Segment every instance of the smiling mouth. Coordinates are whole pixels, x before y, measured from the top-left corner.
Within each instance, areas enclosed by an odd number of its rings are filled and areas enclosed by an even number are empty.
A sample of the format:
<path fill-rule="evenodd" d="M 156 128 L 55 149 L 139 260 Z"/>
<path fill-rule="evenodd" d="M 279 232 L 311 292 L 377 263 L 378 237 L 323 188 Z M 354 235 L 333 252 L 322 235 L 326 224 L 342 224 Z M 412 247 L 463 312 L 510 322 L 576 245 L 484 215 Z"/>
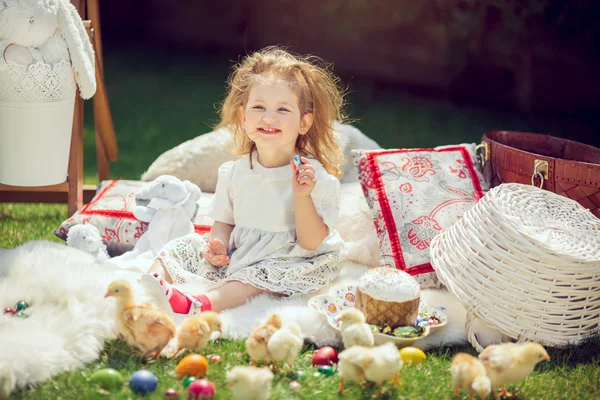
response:
<path fill-rule="evenodd" d="M 259 127 L 257 130 L 262 133 L 267 134 L 276 134 L 280 132 L 280 130 L 278 129 L 273 128 L 269 128 Z"/>

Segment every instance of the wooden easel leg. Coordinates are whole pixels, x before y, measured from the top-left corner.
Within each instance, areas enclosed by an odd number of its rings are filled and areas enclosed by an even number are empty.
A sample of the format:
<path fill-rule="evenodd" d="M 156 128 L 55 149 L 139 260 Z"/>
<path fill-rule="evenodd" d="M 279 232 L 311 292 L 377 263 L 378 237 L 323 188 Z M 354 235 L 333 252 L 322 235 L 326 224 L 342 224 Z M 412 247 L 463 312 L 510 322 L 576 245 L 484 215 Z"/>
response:
<path fill-rule="evenodd" d="M 77 91 L 76 95 L 70 152 L 68 172 L 68 182 L 69 186 L 68 197 L 68 217 L 72 216 L 76 211 L 82 207 L 83 203 L 83 122 L 83 102 Z"/>
<path fill-rule="evenodd" d="M 106 153 L 106 149 L 104 143 L 100 134 L 96 133 L 96 155 L 97 159 L 98 179 L 101 183 L 101 181 L 110 179 L 110 168 Z M 95 118 L 95 129 L 97 133 L 102 129 L 97 118 Z M 96 103 L 94 103 L 94 109 L 96 109 Z M 94 112 L 94 116 L 97 116 L 96 112 Z"/>
<path fill-rule="evenodd" d="M 96 73 L 97 89 L 93 101 L 96 136 L 98 163 L 98 175 L 100 181 L 109 179 L 109 161 L 117 161 L 118 153 L 118 148 L 105 85 L 103 63 L 99 8 L 98 0 L 86 0 L 87 14 L 91 22 L 93 33 L 90 37 L 95 53 Z"/>

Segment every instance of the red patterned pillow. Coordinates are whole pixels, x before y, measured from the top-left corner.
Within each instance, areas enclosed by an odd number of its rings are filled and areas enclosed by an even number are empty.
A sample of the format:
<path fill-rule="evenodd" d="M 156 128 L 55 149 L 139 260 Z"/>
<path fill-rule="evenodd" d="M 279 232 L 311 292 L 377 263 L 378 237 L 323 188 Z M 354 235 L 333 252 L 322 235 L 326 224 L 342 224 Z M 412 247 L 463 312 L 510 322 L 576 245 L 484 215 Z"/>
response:
<path fill-rule="evenodd" d="M 442 287 L 430 263 L 429 254 L 429 245 L 434 236 L 457 221 L 462 215 L 480 199 L 488 189 L 475 158 L 475 148 L 473 144 L 454 145 L 434 148 L 379 150 L 353 150 L 354 160 L 365 197 L 372 211 L 379 242 L 381 265 L 404 270 L 413 276 L 424 287 Z"/>
<path fill-rule="evenodd" d="M 116 256 L 132 249 L 139 238 L 146 231 L 148 223 L 137 220 L 132 213 L 135 206 L 135 193 L 148 182 L 123 180 L 109 180 L 101 182 L 97 193 L 90 203 L 84 206 L 71 217 L 62 223 L 53 233 L 61 239 L 66 240 L 70 227 L 80 223 L 89 223 L 97 227 L 111 256 Z M 209 231 L 213 223 L 212 219 L 208 217 L 214 193 L 203 193 L 198 203 L 198 208 L 193 221 L 195 232 L 204 233 Z"/>

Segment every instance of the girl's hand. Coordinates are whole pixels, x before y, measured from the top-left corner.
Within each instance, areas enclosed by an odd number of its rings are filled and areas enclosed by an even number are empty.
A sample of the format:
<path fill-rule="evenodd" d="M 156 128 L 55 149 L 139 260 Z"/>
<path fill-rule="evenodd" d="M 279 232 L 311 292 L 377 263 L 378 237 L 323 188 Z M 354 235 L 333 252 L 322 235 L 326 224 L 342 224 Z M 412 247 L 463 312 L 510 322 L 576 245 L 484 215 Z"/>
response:
<path fill-rule="evenodd" d="M 301 157 L 303 164 L 297 167 L 292 160 L 290 163 L 292 170 L 292 186 L 294 197 L 300 197 L 309 196 L 313 190 L 316 184 L 316 177 L 314 168 L 306 157 Z"/>
<path fill-rule="evenodd" d="M 202 253 L 203 258 L 207 260 L 211 264 L 216 267 L 220 267 L 228 264 L 230 260 L 227 254 L 227 248 L 224 243 L 221 239 L 212 239 L 207 245 L 205 249 Z"/>

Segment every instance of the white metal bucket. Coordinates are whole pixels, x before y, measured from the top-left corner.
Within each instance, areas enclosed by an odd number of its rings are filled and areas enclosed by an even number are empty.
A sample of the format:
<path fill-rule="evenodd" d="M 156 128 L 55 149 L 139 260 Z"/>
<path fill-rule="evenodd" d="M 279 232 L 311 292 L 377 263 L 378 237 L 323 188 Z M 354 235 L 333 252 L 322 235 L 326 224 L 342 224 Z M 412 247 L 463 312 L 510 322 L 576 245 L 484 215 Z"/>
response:
<path fill-rule="evenodd" d="M 65 181 L 67 176 L 74 108 L 76 86 L 70 64 L 64 60 L 54 66 L 40 63 L 25 67 L 10 62 L 7 70 L 0 71 L 0 183 L 18 186 L 41 186 L 57 184 Z"/>
<path fill-rule="evenodd" d="M 24 186 L 40 186 L 57 184 L 65 181 L 67 176 L 71 135 L 74 110 L 74 96 L 73 99 L 59 102 L 47 103 L 12 103 L 0 102 L 0 183 L 9 185 Z"/>

